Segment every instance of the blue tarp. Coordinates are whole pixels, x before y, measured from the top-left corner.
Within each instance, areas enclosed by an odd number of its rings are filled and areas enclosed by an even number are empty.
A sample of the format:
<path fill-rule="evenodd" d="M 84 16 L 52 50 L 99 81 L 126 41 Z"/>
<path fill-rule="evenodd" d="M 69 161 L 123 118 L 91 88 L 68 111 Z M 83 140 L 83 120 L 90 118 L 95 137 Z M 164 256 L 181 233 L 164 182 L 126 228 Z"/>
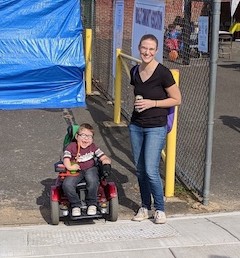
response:
<path fill-rule="evenodd" d="M 18 109 L 51 108 L 60 108 L 81 107 L 85 106 L 85 87 L 83 78 L 85 65 L 82 31 L 80 0 L 1 0 L 0 5 L 0 109 L 7 109 L 5 110 Z"/>

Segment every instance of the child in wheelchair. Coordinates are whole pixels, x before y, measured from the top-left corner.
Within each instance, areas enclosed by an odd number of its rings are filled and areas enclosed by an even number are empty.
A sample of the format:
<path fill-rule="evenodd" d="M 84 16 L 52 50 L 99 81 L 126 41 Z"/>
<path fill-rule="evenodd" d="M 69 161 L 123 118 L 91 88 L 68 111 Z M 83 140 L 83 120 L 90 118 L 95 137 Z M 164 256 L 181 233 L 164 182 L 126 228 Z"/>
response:
<path fill-rule="evenodd" d="M 71 213 L 73 217 L 81 216 L 81 201 L 76 191 L 76 188 L 79 183 L 84 180 L 86 181 L 86 185 L 87 193 L 86 197 L 87 211 L 87 215 L 96 215 L 97 211 L 97 196 L 98 192 L 99 180 L 101 176 L 108 177 L 111 171 L 111 162 L 110 158 L 106 155 L 104 153 L 93 141 L 94 135 L 94 130 L 92 126 L 88 123 L 84 123 L 80 125 L 78 130 L 74 137 L 73 141 L 71 142 L 65 147 L 63 155 L 63 163 L 67 170 L 71 171 L 71 175 L 65 178 L 62 184 L 62 188 L 70 203 L 71 207 Z M 100 171 L 96 164 L 96 159 L 99 161 L 102 167 L 102 175 L 99 175 Z"/>

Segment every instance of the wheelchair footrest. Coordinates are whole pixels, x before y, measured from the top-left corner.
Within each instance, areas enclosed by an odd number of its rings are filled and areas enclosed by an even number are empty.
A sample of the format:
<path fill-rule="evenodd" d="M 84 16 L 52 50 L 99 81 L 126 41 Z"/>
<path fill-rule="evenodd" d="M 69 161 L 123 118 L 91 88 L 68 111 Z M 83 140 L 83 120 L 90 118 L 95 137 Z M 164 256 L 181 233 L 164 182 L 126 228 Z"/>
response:
<path fill-rule="evenodd" d="M 72 220 L 87 219 L 93 218 L 91 219 L 98 218 L 102 218 L 103 216 L 104 215 L 100 213 L 102 212 L 97 212 L 97 214 L 93 215 L 88 215 L 85 213 L 83 213 L 79 216 L 72 216 L 72 214 L 70 214 L 71 221 Z"/>

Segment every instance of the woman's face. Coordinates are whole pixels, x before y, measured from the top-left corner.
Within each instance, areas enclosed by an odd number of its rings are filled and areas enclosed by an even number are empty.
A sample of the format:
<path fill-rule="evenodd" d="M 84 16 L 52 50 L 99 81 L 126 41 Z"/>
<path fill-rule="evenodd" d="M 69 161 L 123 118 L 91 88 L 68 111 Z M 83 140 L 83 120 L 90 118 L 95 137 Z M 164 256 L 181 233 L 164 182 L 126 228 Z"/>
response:
<path fill-rule="evenodd" d="M 151 39 L 147 39 L 142 41 L 140 46 L 139 47 L 140 56 L 143 62 L 145 63 L 149 63 L 154 59 L 158 49 L 157 50 L 157 45 L 155 41 Z"/>

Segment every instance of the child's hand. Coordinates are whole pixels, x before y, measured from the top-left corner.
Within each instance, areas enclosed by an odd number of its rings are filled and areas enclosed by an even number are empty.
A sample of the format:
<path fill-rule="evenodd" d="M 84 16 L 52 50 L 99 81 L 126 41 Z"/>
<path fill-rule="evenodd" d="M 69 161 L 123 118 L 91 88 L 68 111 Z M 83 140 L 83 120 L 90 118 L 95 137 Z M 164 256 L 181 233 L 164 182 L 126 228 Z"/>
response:
<path fill-rule="evenodd" d="M 71 170 L 75 171 L 80 170 L 80 166 L 78 164 L 74 164 L 70 166 L 72 167 L 68 170 L 70 170 L 73 171 Z"/>

